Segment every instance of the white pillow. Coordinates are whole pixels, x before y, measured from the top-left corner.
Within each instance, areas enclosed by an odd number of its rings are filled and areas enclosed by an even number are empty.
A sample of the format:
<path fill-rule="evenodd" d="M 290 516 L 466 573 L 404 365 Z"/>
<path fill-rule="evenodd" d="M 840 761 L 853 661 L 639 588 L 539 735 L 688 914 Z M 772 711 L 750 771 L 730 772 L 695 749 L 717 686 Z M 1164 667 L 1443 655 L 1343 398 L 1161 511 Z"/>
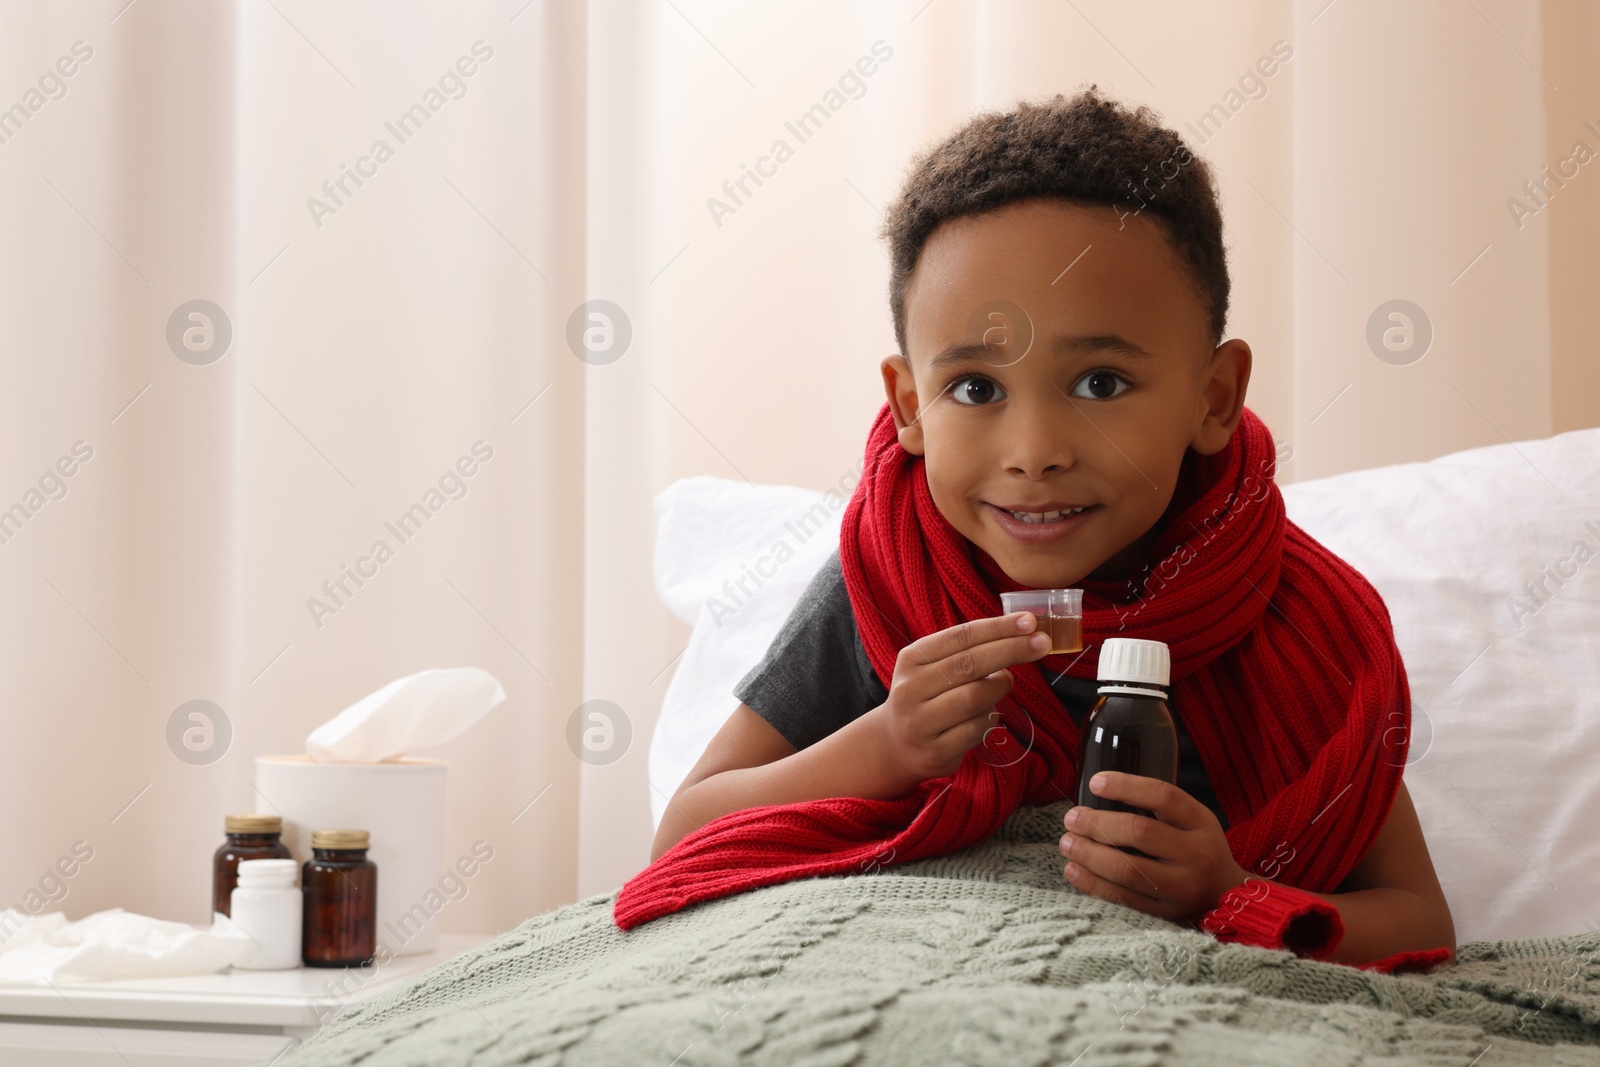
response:
<path fill-rule="evenodd" d="M 667 803 L 723 723 L 740 704 L 732 687 L 760 660 L 806 586 L 836 546 L 846 498 L 841 494 L 699 476 L 677 480 L 654 498 L 659 526 L 653 567 L 658 595 L 672 612 L 694 628 L 666 692 L 651 742 L 649 765 L 653 821 L 658 826 Z"/>
<path fill-rule="evenodd" d="M 1600 428 L 1288 485 L 1282 489 L 1291 519 L 1367 576 L 1387 603 L 1408 674 L 1415 720 L 1405 776 L 1462 941 L 1566 934 L 1585 931 L 1600 884 L 1600 791 L 1600 675 Z M 695 629 L 664 700 L 651 748 L 650 771 L 654 820 L 737 703 L 730 689 L 761 657 L 822 560 L 836 547 L 842 496 L 701 477 L 679 481 L 658 496 L 657 587 L 664 602 Z M 1546 570 L 1570 572 L 1540 603 L 1529 598 L 1523 583 L 1539 581 Z M 724 587 L 757 566 L 773 572 L 759 589 L 748 576 L 739 606 Z M 795 554 L 774 566 L 780 540 Z M 822 527 L 795 527 L 807 512 Z"/>
<path fill-rule="evenodd" d="M 1600 429 L 1591 429 L 1285 486 L 1290 518 L 1368 577 L 1388 606 L 1411 686 L 1414 724 L 1405 777 L 1462 940 L 1517 938 L 1585 932 L 1600 885 L 1600 774 L 1600 551 Z M 1524 584 L 1557 567 L 1572 572 L 1540 605 L 1529 599 Z"/>

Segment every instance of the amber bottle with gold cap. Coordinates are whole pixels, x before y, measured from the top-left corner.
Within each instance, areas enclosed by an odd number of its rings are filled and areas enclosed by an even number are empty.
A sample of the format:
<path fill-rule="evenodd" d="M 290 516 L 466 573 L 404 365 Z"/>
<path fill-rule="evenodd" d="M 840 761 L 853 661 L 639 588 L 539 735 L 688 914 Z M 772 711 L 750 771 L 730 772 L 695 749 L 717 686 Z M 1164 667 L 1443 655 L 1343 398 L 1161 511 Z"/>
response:
<path fill-rule="evenodd" d="M 312 832 L 312 858 L 302 866 L 303 920 L 302 959 L 307 967 L 338 967 L 361 966 L 371 962 L 375 954 L 375 925 L 377 894 L 377 867 L 367 856 L 369 833 L 361 829 L 324 829 Z"/>
<path fill-rule="evenodd" d="M 213 863 L 213 909 L 231 917 L 231 895 L 237 883 L 237 868 L 241 861 L 259 859 L 293 859 L 291 850 L 281 842 L 282 820 L 280 816 L 265 814 L 238 814 L 225 816 L 226 842 L 215 851 Z"/>

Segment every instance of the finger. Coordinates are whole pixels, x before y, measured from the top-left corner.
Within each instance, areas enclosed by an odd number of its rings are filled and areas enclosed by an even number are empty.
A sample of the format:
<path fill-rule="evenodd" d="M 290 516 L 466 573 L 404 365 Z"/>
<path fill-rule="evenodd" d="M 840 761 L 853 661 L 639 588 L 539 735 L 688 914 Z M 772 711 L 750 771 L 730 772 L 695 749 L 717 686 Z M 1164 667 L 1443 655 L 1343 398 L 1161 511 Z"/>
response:
<path fill-rule="evenodd" d="M 1013 681 L 1009 673 L 999 672 L 944 692 L 922 703 L 913 714 L 918 734 L 931 740 L 950 740 L 953 733 L 970 734 L 974 743 L 986 730 L 1000 723 L 995 707 L 1011 689 Z"/>
<path fill-rule="evenodd" d="M 946 691 L 924 702 L 917 713 L 917 724 L 926 736 L 937 738 L 953 731 L 972 732 L 974 738 L 981 737 L 982 731 L 999 724 L 999 717 L 991 717 L 996 705 L 1012 688 L 1015 679 L 1008 672 L 999 671 L 992 675 Z"/>
<path fill-rule="evenodd" d="M 1177 828 L 1142 815 L 1095 809 L 1082 804 L 1069 809 L 1063 821 L 1069 832 L 1112 846 L 1132 847 L 1160 860 L 1173 861 L 1180 855 L 1183 845 L 1183 832 Z"/>
<path fill-rule="evenodd" d="M 1215 817 L 1204 805 L 1176 785 L 1149 777 L 1114 771 L 1101 771 L 1092 777 L 1088 786 L 1094 795 L 1121 802 L 1150 811 L 1162 822 L 1182 830 L 1199 829 Z"/>
<path fill-rule="evenodd" d="M 1018 611 L 995 617 L 965 621 L 928 635 L 906 646 L 907 650 L 917 650 L 921 661 L 929 663 L 994 640 L 1033 632 L 1037 629 L 1036 620 L 1029 612 Z"/>
<path fill-rule="evenodd" d="M 1044 633 L 1020 633 L 1014 637 L 1003 638 L 935 661 L 918 670 L 914 688 L 926 690 L 926 700 L 958 685 L 989 677 L 1009 667 L 1050 655 L 1050 637 Z"/>
<path fill-rule="evenodd" d="M 1170 888 L 1171 868 L 1157 860 L 1129 855 L 1115 847 L 1069 832 L 1061 838 L 1059 845 L 1061 853 L 1066 859 L 1077 863 L 1099 877 L 1119 885 L 1128 890 L 1159 900 L 1164 899 L 1164 890 Z"/>
<path fill-rule="evenodd" d="M 975 665 L 969 676 L 980 677 L 1000 668 L 1029 658 L 1029 640 L 1037 631 L 1036 619 L 1031 613 L 1019 611 L 1002 616 L 966 621 L 929 635 L 905 647 L 913 667 L 930 667 L 948 660 L 958 659 L 965 653 L 974 653 L 991 644 L 1010 641 L 1009 647 L 1015 651 L 1015 658 L 994 660 L 980 669 Z"/>
<path fill-rule="evenodd" d="M 1098 898 L 1130 907 L 1147 914 L 1166 918 L 1175 910 L 1164 902 L 1102 877 L 1074 859 L 1066 864 L 1063 870 L 1064 878 L 1075 888 L 1084 893 Z"/>
<path fill-rule="evenodd" d="M 997 673 L 1017 664 L 1040 659 L 1049 654 L 1047 635 L 1040 633 L 1018 635 L 985 643 L 929 664 L 913 666 L 906 673 L 904 684 L 906 696 L 917 702 L 930 701 L 962 685 L 994 677 Z M 1038 640 L 1042 647 L 1031 647 L 1030 642 Z"/>
<path fill-rule="evenodd" d="M 984 743 L 990 731 L 997 730 L 1004 732 L 1005 728 L 1000 720 L 998 712 L 989 709 L 980 712 L 943 732 L 934 740 L 934 744 L 948 744 L 958 747 L 963 751 L 973 748 Z"/>

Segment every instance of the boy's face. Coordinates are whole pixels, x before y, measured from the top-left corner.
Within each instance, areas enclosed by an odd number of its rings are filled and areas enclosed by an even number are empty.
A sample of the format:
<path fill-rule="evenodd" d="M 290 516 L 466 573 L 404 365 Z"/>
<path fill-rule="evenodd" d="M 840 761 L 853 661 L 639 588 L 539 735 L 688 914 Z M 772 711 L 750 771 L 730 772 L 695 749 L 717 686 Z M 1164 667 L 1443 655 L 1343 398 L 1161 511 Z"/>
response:
<path fill-rule="evenodd" d="M 883 360 L 883 377 L 903 448 L 924 458 L 932 498 L 950 524 L 990 555 L 1013 580 L 1032 588 L 1071 587 L 1085 578 L 1120 581 L 1144 563 L 1158 520 L 1170 502 L 1186 449 L 1210 455 L 1224 448 L 1240 416 L 1250 369 L 1250 349 L 1237 339 L 1212 348 L 1204 309 L 1188 272 L 1153 215 L 1119 218 L 1116 209 L 1036 198 L 943 224 L 929 238 L 908 283 L 905 307 L 909 361 L 897 354 Z M 1010 512 L 1042 513 L 1072 507 L 1087 509 L 1073 516 L 1032 523 Z"/>

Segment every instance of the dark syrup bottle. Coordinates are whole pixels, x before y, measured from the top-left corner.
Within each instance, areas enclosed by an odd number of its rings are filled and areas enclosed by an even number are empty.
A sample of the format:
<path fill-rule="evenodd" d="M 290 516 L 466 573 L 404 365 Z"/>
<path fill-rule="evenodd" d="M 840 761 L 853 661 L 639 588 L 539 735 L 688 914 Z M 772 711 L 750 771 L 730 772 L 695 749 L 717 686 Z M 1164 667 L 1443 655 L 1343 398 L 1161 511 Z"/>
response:
<path fill-rule="evenodd" d="M 1099 698 L 1085 718 L 1080 737 L 1076 804 L 1096 810 L 1128 812 L 1153 817 L 1150 811 L 1096 795 L 1088 788 L 1092 776 L 1099 771 L 1117 771 L 1150 777 L 1174 784 L 1178 779 L 1179 751 L 1175 721 L 1165 700 L 1170 671 L 1170 653 L 1165 643 L 1143 639 L 1109 638 L 1101 646 L 1098 671 Z M 1129 854 L 1144 855 L 1134 848 L 1123 848 Z"/>

